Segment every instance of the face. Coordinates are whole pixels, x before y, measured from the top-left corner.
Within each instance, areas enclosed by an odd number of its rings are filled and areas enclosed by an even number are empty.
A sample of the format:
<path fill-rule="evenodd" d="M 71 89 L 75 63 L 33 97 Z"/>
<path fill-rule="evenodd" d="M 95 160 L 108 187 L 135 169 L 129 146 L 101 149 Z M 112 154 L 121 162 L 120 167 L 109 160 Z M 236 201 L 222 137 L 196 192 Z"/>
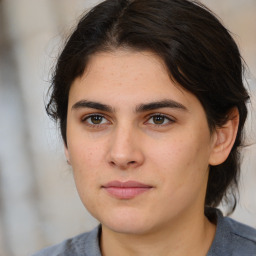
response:
<path fill-rule="evenodd" d="M 196 97 L 179 86 L 170 79 L 163 63 L 157 56 L 149 52 L 116 51 L 111 53 L 98 53 L 92 57 L 84 74 L 73 82 L 70 90 L 67 121 L 67 142 L 66 155 L 72 166 L 78 192 L 83 203 L 92 215 L 100 221 L 104 227 L 123 233 L 141 234 L 162 228 L 184 220 L 185 216 L 193 216 L 203 211 L 207 182 L 209 161 L 213 148 L 214 141 L 209 130 L 204 110 Z"/>

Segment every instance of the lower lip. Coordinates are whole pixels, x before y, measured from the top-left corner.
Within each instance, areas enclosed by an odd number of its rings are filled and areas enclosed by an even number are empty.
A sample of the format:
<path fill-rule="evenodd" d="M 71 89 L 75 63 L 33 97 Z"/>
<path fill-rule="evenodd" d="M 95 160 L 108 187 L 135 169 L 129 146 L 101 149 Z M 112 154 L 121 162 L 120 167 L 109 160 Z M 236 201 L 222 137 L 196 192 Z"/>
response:
<path fill-rule="evenodd" d="M 119 199 L 131 199 L 137 196 L 150 190 L 152 188 L 150 187 L 114 187 L 105 187 L 104 189 L 112 196 L 113 196 Z"/>

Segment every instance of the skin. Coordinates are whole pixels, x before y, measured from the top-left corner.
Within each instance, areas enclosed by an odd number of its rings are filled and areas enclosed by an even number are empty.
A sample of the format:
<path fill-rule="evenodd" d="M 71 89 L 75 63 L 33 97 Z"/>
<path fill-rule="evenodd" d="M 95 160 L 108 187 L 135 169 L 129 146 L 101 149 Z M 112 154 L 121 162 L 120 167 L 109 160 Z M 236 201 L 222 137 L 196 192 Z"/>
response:
<path fill-rule="evenodd" d="M 126 50 L 118 50 L 113 52 L 96 54 L 92 56 L 86 70 L 83 75 L 74 81 L 70 89 L 67 122 L 67 145 L 65 149 L 66 156 L 72 167 L 78 192 L 83 203 L 88 210 L 102 225 L 101 248 L 103 255 L 139 255 L 206 255 L 214 238 L 215 227 L 204 215 L 204 200 L 206 191 L 209 168 L 209 164 L 218 164 L 225 160 L 232 146 L 238 122 L 231 121 L 226 127 L 211 134 L 207 122 L 204 110 L 197 98 L 170 79 L 163 63 L 159 57 L 149 52 L 138 52 Z M 103 185 L 115 180 L 124 182 L 131 180 L 149 185 L 150 189 L 130 199 L 117 198 L 107 192 Z M 168 101 L 176 103 L 167 107 L 159 106 L 150 110 L 142 107 L 157 102 Z M 107 105 L 105 109 L 95 103 Z"/>

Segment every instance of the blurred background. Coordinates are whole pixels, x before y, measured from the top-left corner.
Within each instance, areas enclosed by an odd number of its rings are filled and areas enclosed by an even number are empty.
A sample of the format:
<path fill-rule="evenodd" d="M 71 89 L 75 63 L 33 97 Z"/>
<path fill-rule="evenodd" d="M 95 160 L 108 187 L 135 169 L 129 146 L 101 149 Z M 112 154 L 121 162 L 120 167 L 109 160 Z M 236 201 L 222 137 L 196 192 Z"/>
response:
<path fill-rule="evenodd" d="M 90 0 L 0 0 L 0 256 L 27 256 L 44 247 L 93 228 L 97 223 L 86 211 L 80 202 L 73 181 L 72 172 L 67 164 L 64 156 L 61 138 L 56 127 L 45 114 L 44 105 L 53 65 L 66 37 L 70 32 L 81 14 L 100 1 Z M 254 131 L 256 111 L 255 107 L 256 45 L 256 0 L 203 0 L 205 4 L 217 14 L 232 33 L 251 72 L 245 73 L 248 79 L 252 100 L 247 128 L 250 134 L 248 142 L 253 144 L 245 148 L 243 152 L 243 169 L 240 187 L 240 202 L 232 217 L 256 228 L 256 151 Z"/>

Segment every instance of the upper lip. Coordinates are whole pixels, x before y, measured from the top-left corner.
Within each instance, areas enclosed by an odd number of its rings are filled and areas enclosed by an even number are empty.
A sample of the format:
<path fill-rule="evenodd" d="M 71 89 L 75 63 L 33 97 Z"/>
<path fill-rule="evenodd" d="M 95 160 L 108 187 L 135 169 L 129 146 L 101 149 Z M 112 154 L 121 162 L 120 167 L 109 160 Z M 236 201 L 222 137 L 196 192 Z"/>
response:
<path fill-rule="evenodd" d="M 123 182 L 116 180 L 115 181 L 111 181 L 102 186 L 105 188 L 111 187 L 124 188 L 151 188 L 152 186 L 150 185 L 135 181 L 131 180 Z"/>

